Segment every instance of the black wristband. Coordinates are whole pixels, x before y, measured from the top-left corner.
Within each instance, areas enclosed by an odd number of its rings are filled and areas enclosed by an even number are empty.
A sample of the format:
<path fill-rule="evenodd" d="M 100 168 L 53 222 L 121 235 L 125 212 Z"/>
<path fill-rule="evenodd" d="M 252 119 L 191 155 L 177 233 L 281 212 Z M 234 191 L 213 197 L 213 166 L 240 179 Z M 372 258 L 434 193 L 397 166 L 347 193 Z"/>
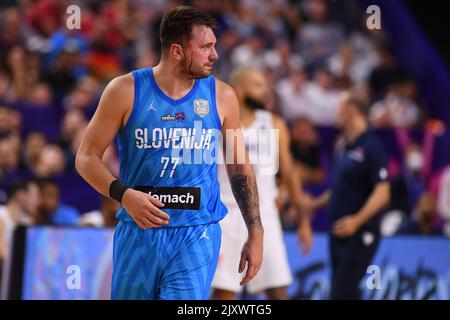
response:
<path fill-rule="evenodd" d="M 110 185 L 109 189 L 109 193 L 110 197 L 120 203 L 122 203 L 122 198 L 124 193 L 128 188 L 128 187 L 123 185 L 119 180 L 114 180 Z"/>

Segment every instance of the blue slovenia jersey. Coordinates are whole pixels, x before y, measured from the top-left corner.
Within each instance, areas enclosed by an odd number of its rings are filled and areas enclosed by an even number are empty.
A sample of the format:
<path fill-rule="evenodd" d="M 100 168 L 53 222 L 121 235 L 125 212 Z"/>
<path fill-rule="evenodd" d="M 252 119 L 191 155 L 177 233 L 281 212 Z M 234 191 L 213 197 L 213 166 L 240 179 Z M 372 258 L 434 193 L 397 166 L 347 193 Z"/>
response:
<path fill-rule="evenodd" d="M 184 227 L 212 223 L 221 220 L 228 211 L 220 199 L 220 190 L 217 175 L 217 158 L 219 154 L 221 125 L 216 106 L 215 87 L 215 80 L 212 76 L 195 80 L 194 85 L 187 95 L 179 99 L 173 99 L 165 94 L 158 86 L 153 75 L 153 68 L 143 68 L 132 72 L 135 82 L 134 102 L 132 112 L 125 126 L 119 130 L 117 137 L 120 165 L 120 181 L 127 186 L 151 194 L 166 205 L 161 209 L 171 216 L 170 223 L 164 227 Z M 118 220 L 133 221 L 122 205 L 117 215 Z"/>

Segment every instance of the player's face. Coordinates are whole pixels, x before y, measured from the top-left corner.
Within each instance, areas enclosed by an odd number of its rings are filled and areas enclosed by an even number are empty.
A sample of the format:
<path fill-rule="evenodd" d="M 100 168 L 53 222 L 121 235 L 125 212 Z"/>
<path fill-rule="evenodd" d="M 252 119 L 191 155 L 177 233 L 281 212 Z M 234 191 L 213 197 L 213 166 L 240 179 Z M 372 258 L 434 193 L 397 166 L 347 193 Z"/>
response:
<path fill-rule="evenodd" d="M 249 73 L 244 84 L 245 88 L 245 94 L 251 98 L 261 103 L 266 102 L 269 97 L 269 89 L 268 84 L 264 75 L 262 72 L 252 70 Z"/>
<path fill-rule="evenodd" d="M 214 62 L 218 59 L 218 55 L 214 47 L 217 41 L 212 29 L 204 26 L 194 26 L 189 44 L 185 48 L 185 58 L 183 61 L 184 71 L 194 79 L 208 77 L 211 73 Z"/>
<path fill-rule="evenodd" d="M 29 185 L 29 186 L 22 203 L 23 208 L 26 213 L 32 216 L 36 215 L 41 201 L 41 197 L 40 193 L 39 188 L 36 184 L 33 183 Z"/>

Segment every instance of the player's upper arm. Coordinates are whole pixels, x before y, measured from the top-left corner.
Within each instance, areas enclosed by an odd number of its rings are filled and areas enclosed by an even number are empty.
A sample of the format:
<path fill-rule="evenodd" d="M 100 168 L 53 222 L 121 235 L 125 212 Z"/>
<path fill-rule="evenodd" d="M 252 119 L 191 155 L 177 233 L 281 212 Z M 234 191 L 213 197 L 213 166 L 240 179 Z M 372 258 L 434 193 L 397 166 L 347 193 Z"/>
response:
<path fill-rule="evenodd" d="M 239 102 L 234 90 L 231 86 L 220 80 L 216 79 L 216 96 L 218 112 L 222 122 L 222 129 L 224 133 L 226 129 L 241 129 L 240 120 Z"/>
<path fill-rule="evenodd" d="M 225 150 L 226 160 L 231 160 L 228 155 L 232 154 L 233 162 L 228 164 L 234 164 L 238 163 L 240 164 L 244 162 L 248 163 L 248 156 L 245 147 L 244 138 L 241 129 L 239 102 L 236 94 L 233 88 L 229 85 L 219 80 L 216 80 L 216 99 L 219 116 L 223 119 L 222 124 L 223 150 Z M 227 141 L 227 129 L 232 131 L 228 131 L 229 137 L 233 137 L 233 141 Z"/>
<path fill-rule="evenodd" d="M 112 80 L 105 89 L 102 95 L 95 113 L 87 128 L 78 153 L 80 154 L 93 153 L 101 157 L 107 148 L 112 142 L 117 133 L 125 122 L 132 110 L 134 99 L 134 77 L 130 74 L 126 74 Z"/>

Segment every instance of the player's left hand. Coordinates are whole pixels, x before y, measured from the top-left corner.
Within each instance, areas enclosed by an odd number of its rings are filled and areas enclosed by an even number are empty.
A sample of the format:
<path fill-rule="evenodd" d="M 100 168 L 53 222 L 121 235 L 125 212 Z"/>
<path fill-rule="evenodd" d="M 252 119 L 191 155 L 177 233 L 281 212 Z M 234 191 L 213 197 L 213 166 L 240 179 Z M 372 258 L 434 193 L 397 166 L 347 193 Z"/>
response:
<path fill-rule="evenodd" d="M 333 226 L 332 232 L 335 236 L 340 237 L 349 237 L 351 236 L 360 228 L 361 224 L 357 216 L 355 215 L 349 215 L 337 220 Z"/>
<path fill-rule="evenodd" d="M 247 271 L 245 276 L 240 283 L 241 286 L 247 284 L 250 280 L 254 278 L 259 270 L 260 270 L 263 258 L 263 232 L 261 228 L 261 232 L 257 232 L 249 234 L 249 237 L 244 245 L 241 253 L 241 257 L 239 265 L 239 273 L 243 273 L 247 264 Z"/>

